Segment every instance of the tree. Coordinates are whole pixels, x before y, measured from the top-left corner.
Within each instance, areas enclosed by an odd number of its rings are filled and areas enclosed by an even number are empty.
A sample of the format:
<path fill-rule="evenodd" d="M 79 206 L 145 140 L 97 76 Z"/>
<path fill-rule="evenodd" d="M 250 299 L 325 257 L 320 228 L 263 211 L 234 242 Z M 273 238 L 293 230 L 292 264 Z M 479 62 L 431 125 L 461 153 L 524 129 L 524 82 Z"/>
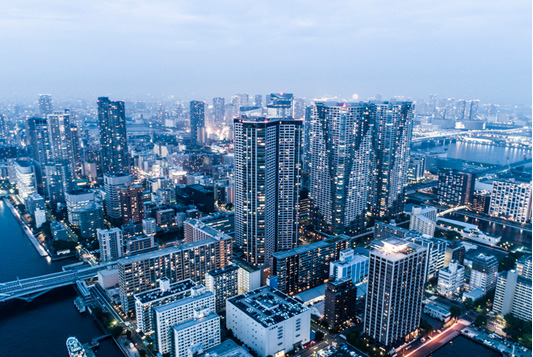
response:
<path fill-rule="evenodd" d="M 132 333 L 131 330 L 127 330 L 126 332 L 126 336 L 129 338 L 127 339 L 131 338 Z"/>
<path fill-rule="evenodd" d="M 487 324 L 487 316 L 483 313 L 479 314 L 478 314 L 476 318 L 474 323 L 479 326 L 483 326 Z"/>
<path fill-rule="evenodd" d="M 467 298 L 463 303 L 464 307 L 468 310 L 470 310 L 474 307 L 474 303 L 472 299 L 471 298 Z"/>
<path fill-rule="evenodd" d="M 111 329 L 111 333 L 114 338 L 119 338 L 123 331 L 123 327 L 121 326 L 116 326 Z"/>
<path fill-rule="evenodd" d="M 429 332 L 433 330 L 432 326 L 429 322 L 424 319 L 421 319 L 420 324 L 420 328 L 421 328 L 427 332 Z"/>
<path fill-rule="evenodd" d="M 315 340 L 318 341 L 322 341 L 324 337 L 324 333 L 320 331 L 316 331 L 315 336 Z"/>
<path fill-rule="evenodd" d="M 449 310 L 451 314 L 452 317 L 456 318 L 460 316 L 461 314 L 461 310 L 458 306 L 454 305 L 452 306 L 451 306 Z"/>
<path fill-rule="evenodd" d="M 141 357 L 145 357 L 147 354 L 145 350 L 144 349 L 140 349 L 142 350 L 139 350 L 139 356 Z"/>

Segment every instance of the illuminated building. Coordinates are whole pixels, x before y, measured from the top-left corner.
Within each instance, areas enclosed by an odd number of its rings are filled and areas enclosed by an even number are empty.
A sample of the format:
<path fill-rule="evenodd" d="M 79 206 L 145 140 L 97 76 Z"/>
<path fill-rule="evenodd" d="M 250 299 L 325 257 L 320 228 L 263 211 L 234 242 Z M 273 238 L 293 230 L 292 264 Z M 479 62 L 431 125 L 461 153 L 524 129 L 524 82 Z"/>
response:
<path fill-rule="evenodd" d="M 388 239 L 383 241 L 381 247 L 370 251 L 370 263 L 363 332 L 375 341 L 387 347 L 410 338 L 415 333 L 419 327 L 426 274 L 427 249 L 416 244 L 396 239 Z"/>
<path fill-rule="evenodd" d="M 100 256 L 102 261 L 106 261 L 122 257 L 124 254 L 124 241 L 122 231 L 118 228 L 115 227 L 108 230 L 104 229 L 97 229 L 97 235 L 99 243 L 100 252 Z"/>
<path fill-rule="evenodd" d="M 101 155 L 102 167 L 104 174 L 111 172 L 129 172 L 130 166 L 130 160 L 128 150 L 126 128 L 126 123 L 124 107 L 124 102 L 120 101 L 111 101 L 106 97 L 100 97 L 97 102 L 98 106 L 98 124 L 100 132 Z"/>
<path fill-rule="evenodd" d="M 299 192 L 301 185 L 301 165 L 302 121 L 288 119 L 244 118 L 234 119 L 235 137 L 235 241 L 244 251 L 244 259 L 256 266 L 268 263 L 271 255 L 277 251 L 295 248 L 298 244 Z"/>

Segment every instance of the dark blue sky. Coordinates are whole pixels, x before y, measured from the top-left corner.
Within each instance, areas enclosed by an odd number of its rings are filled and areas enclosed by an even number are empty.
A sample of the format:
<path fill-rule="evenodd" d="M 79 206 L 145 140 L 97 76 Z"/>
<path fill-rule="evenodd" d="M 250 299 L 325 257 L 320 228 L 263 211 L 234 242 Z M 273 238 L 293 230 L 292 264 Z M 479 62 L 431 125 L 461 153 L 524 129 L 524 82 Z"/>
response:
<path fill-rule="evenodd" d="M 350 98 L 356 92 L 362 99 L 380 93 L 387 97 L 398 95 L 427 98 L 429 93 L 502 104 L 530 104 L 532 76 L 531 0 L 461 0 L 439 1 L 424 0 L 384 1 L 235 1 L 134 1 L 58 1 L 18 0 L 0 2 L 0 97 L 4 99 L 35 98 L 38 93 L 50 93 L 56 98 L 95 97 L 108 94 L 114 98 L 163 98 L 173 95 L 181 99 L 207 99 L 213 96 L 228 96 L 243 92 L 251 94 L 286 91 L 310 98 L 334 95 Z"/>

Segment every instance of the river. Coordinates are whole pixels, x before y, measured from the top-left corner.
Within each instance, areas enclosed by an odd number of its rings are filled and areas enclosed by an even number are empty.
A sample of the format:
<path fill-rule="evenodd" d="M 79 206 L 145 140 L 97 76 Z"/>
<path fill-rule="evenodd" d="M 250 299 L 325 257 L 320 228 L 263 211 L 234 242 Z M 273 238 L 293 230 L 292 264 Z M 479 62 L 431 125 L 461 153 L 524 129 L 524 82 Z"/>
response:
<path fill-rule="evenodd" d="M 80 314 L 74 306 L 73 301 L 77 295 L 73 287 L 65 287 L 47 293 L 37 298 L 32 303 L 16 300 L 0 303 L 0 356 L 68 356 L 65 343 L 68 336 L 76 336 L 82 343 L 86 343 L 103 334 L 98 328 L 88 313 Z M 0 282 L 2 282 L 60 271 L 63 264 L 69 264 L 75 260 L 66 260 L 54 262 L 40 256 L 23 232 L 8 207 L 0 199 L 0 263 Z M 96 356 L 110 357 L 123 355 L 112 340 L 105 340 L 101 344 Z"/>
<path fill-rule="evenodd" d="M 413 149 L 413 152 L 428 153 L 446 153 L 447 157 L 451 159 L 457 159 L 480 163 L 493 164 L 500 164 L 500 165 L 522 161 L 526 158 L 531 158 L 532 149 L 527 149 L 510 147 L 506 147 L 465 142 L 458 141 L 450 144 L 420 149 L 421 148 Z"/>

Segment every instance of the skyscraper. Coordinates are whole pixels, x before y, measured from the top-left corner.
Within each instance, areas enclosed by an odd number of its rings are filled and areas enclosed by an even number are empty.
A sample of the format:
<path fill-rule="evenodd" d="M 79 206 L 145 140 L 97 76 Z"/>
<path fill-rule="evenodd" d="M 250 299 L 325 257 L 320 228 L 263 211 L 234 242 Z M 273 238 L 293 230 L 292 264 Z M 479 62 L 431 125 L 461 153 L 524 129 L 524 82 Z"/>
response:
<path fill-rule="evenodd" d="M 403 212 L 404 200 L 404 190 L 407 183 L 407 174 L 409 163 L 409 150 L 412 128 L 412 106 L 411 102 L 349 103 L 318 102 L 310 108 L 309 116 L 310 120 L 309 142 L 310 158 L 310 196 L 313 205 L 312 211 L 317 228 L 332 234 L 359 232 L 363 230 L 369 213 L 378 218 L 396 215 Z"/>
<path fill-rule="evenodd" d="M 388 346 L 408 338 L 419 327 L 422 305 L 423 291 L 426 275 L 426 267 L 427 251 L 424 247 L 398 239 L 389 239 L 382 241 L 382 247 L 370 251 L 370 265 L 364 321 L 364 333 L 379 343 Z"/>
<path fill-rule="evenodd" d="M 144 212 L 143 199 L 143 193 L 144 189 L 142 185 L 136 184 L 135 185 L 125 186 L 120 187 L 118 192 L 121 209 L 122 214 L 121 215 L 123 223 L 128 224 L 131 220 L 137 223 L 142 221 L 143 216 Z"/>
<path fill-rule="evenodd" d="M 70 116 L 68 111 L 56 112 L 47 116 L 48 120 L 48 130 L 50 138 L 51 155 L 54 160 L 60 161 L 68 164 L 71 175 L 73 174 L 75 164 L 72 146 L 72 140 L 70 122 Z"/>
<path fill-rule="evenodd" d="M 216 97 L 214 98 L 213 99 L 213 114 L 214 122 L 217 124 L 223 123 L 225 118 L 225 99 L 221 97 Z"/>
<path fill-rule="evenodd" d="M 362 229 L 369 206 L 369 192 L 373 184 L 373 165 L 375 154 L 372 147 L 373 131 L 373 124 L 370 118 L 368 106 L 362 103 L 347 103 L 319 102 L 310 108 L 310 130 L 309 134 L 310 146 L 310 194 L 313 220 L 318 229 L 334 234 L 341 234 L 345 232 L 354 232 Z"/>
<path fill-rule="evenodd" d="M 268 263 L 270 256 L 274 251 L 292 249 L 298 245 L 298 230 L 299 192 L 301 184 L 301 164 L 302 122 L 290 119 L 245 118 L 234 119 L 235 133 L 235 219 L 236 243 L 244 249 L 244 258 L 253 265 L 260 265 Z"/>
<path fill-rule="evenodd" d="M 97 229 L 97 234 L 99 243 L 101 260 L 105 261 L 122 257 L 124 254 L 124 243 L 122 231 L 118 228 L 115 227 L 108 230 L 102 229 Z"/>
<path fill-rule="evenodd" d="M 106 194 L 105 198 L 106 204 L 106 214 L 109 219 L 114 221 L 117 223 L 121 220 L 122 216 L 122 210 L 120 197 L 119 192 L 121 187 L 125 185 L 130 185 L 132 181 L 131 175 L 124 173 L 110 173 L 105 175 L 104 176 L 104 189 Z"/>
<path fill-rule="evenodd" d="M 72 181 L 71 168 L 68 162 L 64 161 L 54 161 L 46 163 L 45 167 L 46 187 L 47 199 L 54 203 L 65 202 L 65 194 L 70 191 Z"/>
<path fill-rule="evenodd" d="M 29 140 L 29 149 L 31 156 L 34 160 L 34 161 L 40 165 L 44 165 L 51 157 L 50 141 L 49 140 L 47 119 L 40 118 L 36 117 L 32 117 L 27 120 L 27 125 Z"/>
<path fill-rule="evenodd" d="M 205 118 L 205 102 L 194 100 L 190 102 L 190 115 L 191 137 L 192 142 L 204 142 Z"/>
<path fill-rule="evenodd" d="M 374 137 L 373 144 L 376 162 L 375 169 L 376 177 L 375 196 L 372 201 L 373 209 L 373 214 L 376 218 L 391 217 L 403 213 L 405 201 L 405 189 L 410 158 L 410 143 L 411 145 L 413 108 L 411 102 L 383 102 L 370 105 L 374 123 Z"/>
<path fill-rule="evenodd" d="M 39 97 L 39 108 L 41 116 L 45 116 L 51 113 L 52 113 L 53 109 L 52 99 L 51 95 L 47 94 L 40 94 Z"/>
<path fill-rule="evenodd" d="M 98 117 L 100 134 L 102 169 L 104 174 L 110 172 L 128 172 L 130 165 L 128 150 L 124 104 L 122 101 L 111 101 L 106 97 L 100 97 L 97 102 L 98 106 Z"/>

